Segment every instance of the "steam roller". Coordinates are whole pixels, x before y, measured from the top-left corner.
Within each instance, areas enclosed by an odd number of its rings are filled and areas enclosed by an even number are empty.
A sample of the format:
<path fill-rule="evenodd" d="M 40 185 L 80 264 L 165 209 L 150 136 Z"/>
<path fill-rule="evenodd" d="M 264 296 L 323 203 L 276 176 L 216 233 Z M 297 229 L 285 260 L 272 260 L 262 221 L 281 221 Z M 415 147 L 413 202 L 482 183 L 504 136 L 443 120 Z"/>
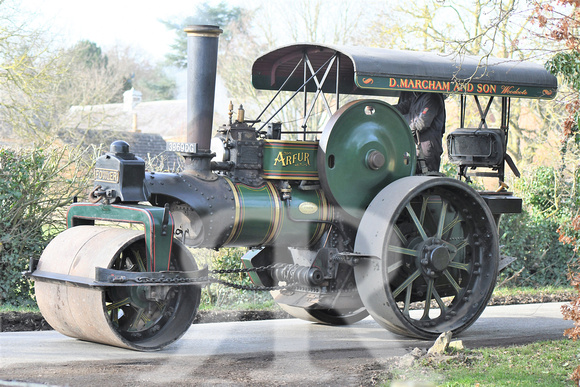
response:
<path fill-rule="evenodd" d="M 256 89 L 292 92 L 290 99 L 303 94 L 304 115 L 300 129 L 289 130 L 272 118 L 246 120 L 244 108 L 228 107 L 229 121 L 212 133 L 219 30 L 217 26 L 193 26 L 186 28 L 188 40 L 187 142 L 167 144 L 167 149 L 183 157 L 183 167 L 176 173 L 145 171 L 145 161 L 132 152 L 129 143 L 118 139 L 95 162 L 93 189 L 87 201 L 72 203 L 67 212 L 67 229 L 52 240 L 28 274 L 35 282 L 35 294 L 42 314 L 53 328 L 69 337 L 141 351 L 159 350 L 173 343 L 190 328 L 200 302 L 201 287 L 217 282 L 240 289 L 269 292 L 280 307 L 295 317 L 316 323 L 335 325 L 352 324 L 368 316 L 395 334 L 430 340 L 445 332 L 460 333 L 473 324 L 483 311 L 493 291 L 500 265 L 497 221 L 502 214 L 521 212 L 521 200 L 504 189 L 505 162 L 516 172 L 506 152 L 510 91 L 532 98 L 554 98 L 557 82 L 541 67 L 527 67 L 520 62 L 494 61 L 494 72 L 483 72 L 477 58 L 461 58 L 460 67 L 453 59 L 429 53 L 400 52 L 395 50 L 310 44 L 299 44 L 278 48 L 257 58 L 252 68 L 252 83 Z M 405 116 L 383 98 L 415 91 L 457 93 L 460 100 L 461 127 L 447 135 L 449 159 L 459 166 L 458 179 L 428 173 L 418 166 L 423 160 Z M 242 266 L 219 271 L 198 267 L 190 249 L 217 249 L 230 247 L 243 248 Z M 497 192 L 475 191 L 469 183 L 472 175 L 498 178 L 501 184 Z M 481 117 L 479 128 L 465 128 L 467 94 L 472 93 Z M 495 96 L 501 103 L 501 127 L 489 128 L 485 120 Z M 229 282 L 221 277 L 229 273 L 249 275 L 252 286 Z M 308 128 L 310 115 L 319 104 L 329 117 Z M 343 103 L 342 94 L 371 96 Z M 333 110 L 325 94 L 335 93 Z M 526 83 L 534 77 L 542 81 Z"/>

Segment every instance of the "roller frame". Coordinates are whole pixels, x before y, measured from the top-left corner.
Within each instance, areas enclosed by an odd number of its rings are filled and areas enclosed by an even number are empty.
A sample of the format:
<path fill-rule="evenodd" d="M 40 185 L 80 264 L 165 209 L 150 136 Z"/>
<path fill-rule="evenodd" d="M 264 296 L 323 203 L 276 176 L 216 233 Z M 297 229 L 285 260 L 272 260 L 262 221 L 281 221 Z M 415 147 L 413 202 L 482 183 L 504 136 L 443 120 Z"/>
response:
<path fill-rule="evenodd" d="M 134 204 L 129 205 L 109 204 L 74 203 L 70 207 L 67 214 L 67 222 L 68 228 L 80 225 L 94 225 L 95 221 L 116 222 L 142 224 L 144 228 L 147 255 L 146 259 L 148 271 L 152 272 L 156 272 L 168 270 L 173 240 L 174 227 L 172 215 L 168 209 L 158 207 Z"/>
<path fill-rule="evenodd" d="M 202 285 L 209 284 L 207 267 L 196 271 L 191 271 L 185 272 L 181 271 L 161 272 L 142 272 L 134 273 L 125 271 L 108 269 L 99 267 L 95 268 L 95 272 L 96 279 L 52 273 L 40 270 L 35 270 L 35 266 L 31 266 L 31 271 L 23 273 L 28 277 L 36 281 L 59 282 L 64 282 L 83 287 L 92 288 L 116 287 L 139 286 L 179 286 Z"/>

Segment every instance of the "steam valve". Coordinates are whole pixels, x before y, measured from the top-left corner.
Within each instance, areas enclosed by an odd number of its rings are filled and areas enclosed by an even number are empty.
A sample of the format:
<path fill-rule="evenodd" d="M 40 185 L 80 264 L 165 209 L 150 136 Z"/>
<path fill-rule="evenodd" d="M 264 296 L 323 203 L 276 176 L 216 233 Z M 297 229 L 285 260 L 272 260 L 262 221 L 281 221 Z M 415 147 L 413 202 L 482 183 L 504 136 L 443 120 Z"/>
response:
<path fill-rule="evenodd" d="M 244 122 L 245 116 L 245 112 L 243 108 L 243 104 L 242 106 L 241 104 L 238 110 L 237 122 L 242 123 Z"/>

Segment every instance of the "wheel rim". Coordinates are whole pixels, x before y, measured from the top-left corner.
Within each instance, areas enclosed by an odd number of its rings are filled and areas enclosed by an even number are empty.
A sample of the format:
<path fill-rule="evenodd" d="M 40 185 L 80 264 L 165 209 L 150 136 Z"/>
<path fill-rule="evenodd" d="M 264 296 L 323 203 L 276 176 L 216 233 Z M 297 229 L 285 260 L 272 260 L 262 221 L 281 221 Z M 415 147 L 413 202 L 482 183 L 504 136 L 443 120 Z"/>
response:
<path fill-rule="evenodd" d="M 371 254 L 381 258 L 375 267 L 367 263 L 355 268 L 361 298 L 375 319 L 384 326 L 397 333 L 424 338 L 433 338 L 445 331 L 460 332 L 472 324 L 483 311 L 495 285 L 499 252 L 495 223 L 486 205 L 476 192 L 458 180 L 428 177 L 409 177 L 383 190 L 371 204 L 366 212 L 373 212 L 373 216 L 364 216 L 357 237 L 356 251 L 372 251 Z M 377 223 L 381 229 L 369 238 L 377 228 Z M 373 280 L 380 285 L 370 285 Z"/>

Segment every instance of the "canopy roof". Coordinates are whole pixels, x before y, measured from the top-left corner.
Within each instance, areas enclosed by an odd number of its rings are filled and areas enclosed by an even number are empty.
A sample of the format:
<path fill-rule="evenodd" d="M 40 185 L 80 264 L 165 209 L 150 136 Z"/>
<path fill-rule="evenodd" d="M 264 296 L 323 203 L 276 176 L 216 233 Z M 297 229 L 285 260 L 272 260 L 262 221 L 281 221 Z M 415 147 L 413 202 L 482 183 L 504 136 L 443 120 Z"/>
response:
<path fill-rule="evenodd" d="M 312 74 L 322 67 L 316 78 L 322 85 L 322 92 L 335 93 L 338 84 L 338 93 L 365 95 L 396 96 L 403 90 L 429 92 L 453 93 L 524 98 L 539 98 L 550 99 L 555 97 L 557 90 L 557 79 L 541 65 L 529 62 L 488 57 L 484 58 L 472 56 L 453 56 L 430 52 L 406 51 L 369 47 L 307 44 L 297 44 L 279 48 L 263 55 L 254 62 L 252 69 L 252 82 L 255 89 L 297 91 Z M 307 85 L 307 91 L 316 91 L 316 83 L 311 81 Z M 331 60 L 337 54 L 337 60 Z"/>

